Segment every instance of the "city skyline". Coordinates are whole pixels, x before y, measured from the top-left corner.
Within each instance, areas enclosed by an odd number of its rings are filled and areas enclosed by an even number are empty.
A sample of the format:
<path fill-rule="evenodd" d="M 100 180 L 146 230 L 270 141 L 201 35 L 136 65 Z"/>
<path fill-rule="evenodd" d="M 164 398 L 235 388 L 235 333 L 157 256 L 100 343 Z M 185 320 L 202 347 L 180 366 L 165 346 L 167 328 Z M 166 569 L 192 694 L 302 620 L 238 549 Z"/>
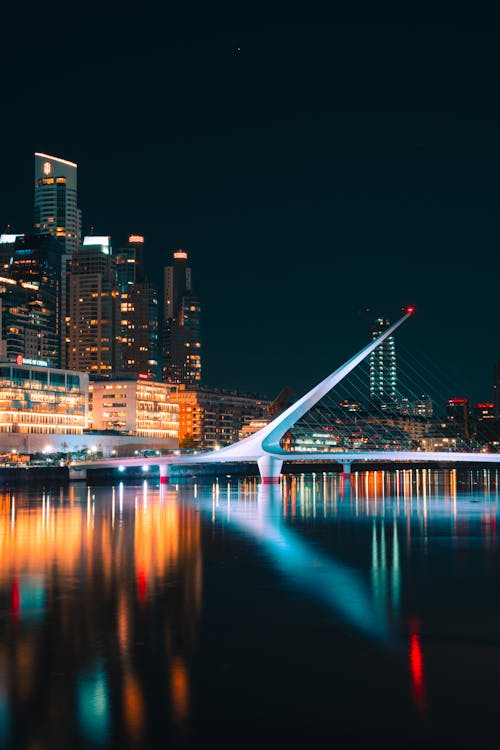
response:
<path fill-rule="evenodd" d="M 63 231 L 64 227 L 56 227 L 60 219 L 48 217 L 54 226 L 46 225 L 41 226 L 39 222 L 41 201 L 39 196 L 40 188 L 42 182 L 55 182 L 56 180 L 46 176 L 53 173 L 62 167 L 64 174 L 68 174 L 73 191 L 71 199 L 76 207 L 76 172 L 78 165 L 61 157 L 38 152 L 35 152 L 35 217 L 34 230 L 46 235 L 50 234 L 56 239 L 60 241 L 61 239 L 55 229 Z M 111 255 L 113 252 L 111 249 L 113 240 L 112 234 L 96 235 L 95 228 L 92 224 L 89 231 L 91 233 L 87 236 L 81 229 L 82 220 L 81 218 L 82 210 L 77 208 L 77 222 L 78 236 L 73 232 L 64 233 L 65 240 L 61 243 L 62 258 L 67 257 L 68 265 L 71 258 L 70 253 L 65 257 L 67 243 L 74 244 L 80 235 L 80 251 L 86 246 L 92 244 L 98 246 L 103 242 L 108 243 L 109 248 L 106 252 Z M 134 274 L 138 274 L 137 279 L 145 283 L 149 288 L 154 289 L 155 287 L 146 282 L 145 271 L 148 259 L 144 252 L 143 246 L 145 239 L 143 235 L 131 234 L 129 230 L 127 233 L 129 247 L 135 246 L 136 250 L 134 251 L 139 253 L 134 261 Z M 357 311 L 358 317 L 363 317 L 368 321 L 369 333 L 370 338 L 375 335 L 374 331 L 378 323 L 385 320 L 384 313 L 381 312 L 381 308 L 364 308 Z M 159 295 L 163 292 L 163 303 L 165 310 L 163 314 L 166 321 L 172 313 L 167 311 L 168 305 L 169 287 L 173 281 L 169 281 L 168 273 L 174 271 L 170 265 L 163 265 L 163 276 L 164 274 L 163 287 L 156 283 L 156 289 Z M 178 249 L 169 254 L 169 258 L 166 262 L 170 264 L 173 255 L 175 264 L 175 259 L 180 257 L 187 258 L 186 250 Z M 122 242 L 120 248 L 114 252 L 114 256 L 117 263 L 120 257 L 120 253 L 129 252 L 125 242 Z M 451 390 L 465 393 L 467 389 L 457 380 L 452 386 Z M 187 267 L 187 289 L 189 290 L 191 282 L 191 268 Z M 479 401 L 491 398 L 491 393 L 485 395 L 484 390 L 480 394 Z M 27 236 L 29 240 L 29 233 L 26 231 L 19 235 L 21 241 Z M 9 224 L 7 228 L 13 239 L 16 234 Z M 393 391 L 395 382 L 395 372 L 385 375 L 393 379 Z M 161 356 L 162 342 L 158 342 L 158 352 Z M 495 388 L 493 377 L 490 386 L 490 390 Z M 125 363 L 121 368 L 123 372 L 128 369 Z M 152 372 L 149 365 L 142 370 Z M 195 297 L 196 303 L 199 315 L 199 303 Z M 477 398 L 470 398 L 471 403 L 478 400 Z M 234 384 L 230 384 L 228 388 L 235 388 Z M 116 372 L 120 369 L 117 364 L 115 368 Z M 41 178 L 42 172 L 45 176 L 44 180 Z M 440 401 L 434 397 L 437 405 Z M 123 355 L 118 353 L 118 360 Z M 251 387 L 246 390 L 257 390 Z M 394 391 L 391 397 L 394 397 L 396 392 Z M 394 342 L 391 338 L 392 343 L 391 346 L 394 346 Z M 374 375 L 370 375 L 371 382 Z M 370 384 L 371 391 L 374 384 Z M 492 367 L 497 368 L 494 362 Z M 163 379 L 165 379 L 165 366 Z M 50 172 L 46 170 L 48 165 Z M 118 284 L 120 285 L 119 280 L 117 276 Z M 49 186 L 48 190 L 53 189 Z M 124 262 L 128 259 L 123 258 Z M 74 171 L 74 177 L 71 175 Z M 47 190 L 47 187 L 41 188 Z M 170 297 L 172 291 L 170 288 Z M 62 181 L 59 177 L 58 181 Z"/>
<path fill-rule="evenodd" d="M 159 275 L 169 253 L 179 247 L 185 249 L 197 270 L 197 291 L 204 305 L 204 378 L 210 383 L 275 394 L 287 383 L 300 393 L 336 361 L 348 355 L 353 340 L 364 341 L 364 322 L 358 311 L 369 305 L 393 319 L 403 304 L 416 304 L 417 315 L 403 335 L 410 345 L 436 360 L 476 402 L 489 398 L 496 352 L 495 278 L 498 271 L 497 230 L 498 181 L 495 175 L 496 105 L 491 96 L 494 62 L 491 30 L 458 12 L 452 19 L 437 11 L 432 22 L 411 24 L 408 10 L 395 15 L 371 12 L 369 22 L 359 24 L 355 10 L 331 10 L 304 18 L 292 8 L 286 18 L 246 19 L 244 25 L 235 16 L 187 19 L 178 9 L 160 52 L 135 34 L 136 46 L 131 60 L 110 35 L 110 54 L 105 61 L 73 62 L 83 96 L 93 103 L 83 110 L 70 101 L 71 129 L 48 108 L 18 129 L 6 122 L 10 146 L 3 169 L 15 177 L 2 197 L 1 221 L 28 231 L 32 152 L 58 153 L 79 165 L 79 200 L 85 228 L 112 235 L 117 246 L 131 231 L 145 236 L 152 252 L 146 260 L 151 277 Z M 41 83 L 32 79 L 30 64 L 15 71 L 13 104 L 22 102 L 25 81 L 31 96 L 41 94 Z M 292 380 L 279 364 L 286 357 L 297 357 Z M 97 124 L 95 113 L 105 107 L 114 116 Z M 85 20 L 75 33 L 80 44 L 88 31 Z M 112 28 L 104 16 L 102 30 Z"/>
<path fill-rule="evenodd" d="M 2 15 L 3 149 L 0 200 L 0 748 L 37 750 L 262 747 L 496 748 L 500 561 L 500 353 L 497 306 L 499 273 L 498 16 L 469 5 L 352 3 L 200 3 L 8 6 Z"/>

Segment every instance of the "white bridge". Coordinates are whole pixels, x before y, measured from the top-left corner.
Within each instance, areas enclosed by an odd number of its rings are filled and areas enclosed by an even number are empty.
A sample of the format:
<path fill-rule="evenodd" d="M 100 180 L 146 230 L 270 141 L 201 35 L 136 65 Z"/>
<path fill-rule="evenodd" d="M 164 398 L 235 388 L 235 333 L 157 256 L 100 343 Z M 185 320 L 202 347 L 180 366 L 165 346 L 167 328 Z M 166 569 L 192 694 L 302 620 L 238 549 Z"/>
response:
<path fill-rule="evenodd" d="M 160 471 L 160 484 L 168 483 L 169 466 L 199 464 L 257 462 L 263 484 L 278 484 L 283 461 L 318 462 L 334 462 L 342 465 L 344 476 L 349 477 L 352 462 L 388 462 L 392 463 L 425 462 L 500 464 L 500 454 L 478 452 L 381 451 L 315 452 L 309 453 L 282 450 L 280 442 L 288 430 L 359 364 L 365 359 L 404 322 L 411 316 L 414 308 L 408 308 L 404 316 L 362 349 L 263 428 L 246 438 L 222 449 L 193 455 L 167 455 L 154 457 L 114 458 L 81 462 L 74 469 L 144 466 L 158 466 Z"/>

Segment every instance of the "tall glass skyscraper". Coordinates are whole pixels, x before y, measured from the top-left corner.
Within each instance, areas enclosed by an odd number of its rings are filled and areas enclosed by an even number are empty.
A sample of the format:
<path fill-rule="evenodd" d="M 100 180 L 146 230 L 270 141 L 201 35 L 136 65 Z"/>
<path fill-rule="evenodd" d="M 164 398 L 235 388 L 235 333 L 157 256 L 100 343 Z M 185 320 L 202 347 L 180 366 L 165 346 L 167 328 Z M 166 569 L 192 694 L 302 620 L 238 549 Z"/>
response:
<path fill-rule="evenodd" d="M 201 354 L 200 321 L 201 314 L 199 301 L 192 289 L 191 280 L 191 270 L 187 265 L 187 252 L 179 250 L 173 253 L 173 265 L 166 267 L 164 273 L 164 311 L 163 380 L 169 382 L 183 384 L 189 387 L 198 387 L 201 382 Z"/>
<path fill-rule="evenodd" d="M 385 403 L 396 400 L 397 386 L 397 373 L 395 344 L 394 337 L 390 336 L 381 344 L 376 349 L 369 357 L 369 380 L 370 398 L 374 401 Z M 371 339 L 374 340 L 390 327 L 390 320 L 384 317 L 379 317 L 374 322 L 370 329 L 371 335 Z"/>
<path fill-rule="evenodd" d="M 67 349 L 65 345 L 66 321 L 68 310 L 67 287 L 67 268 L 73 254 L 80 247 L 81 231 L 81 214 L 77 204 L 77 164 L 67 160 L 36 151 L 35 156 L 34 217 L 35 233 L 40 234 L 50 234 L 59 241 L 63 249 L 61 259 L 60 310 L 61 360 L 63 368 L 67 363 Z"/>
<path fill-rule="evenodd" d="M 70 324 L 68 328 L 69 336 L 68 364 L 70 369 L 88 373 L 92 377 L 111 377 L 119 368 L 121 360 L 120 335 L 120 298 L 116 280 L 115 258 L 112 254 L 110 238 L 106 236 L 85 237 L 82 247 L 72 256 L 69 289 L 69 312 Z"/>
<path fill-rule="evenodd" d="M 158 374 L 158 295 L 156 289 L 145 276 L 143 262 L 144 236 L 133 234 L 128 237 L 128 244 L 118 250 L 115 256 L 117 279 L 120 295 L 121 350 L 122 354 L 121 371 L 132 372 L 139 374 L 145 374 L 154 379 Z"/>

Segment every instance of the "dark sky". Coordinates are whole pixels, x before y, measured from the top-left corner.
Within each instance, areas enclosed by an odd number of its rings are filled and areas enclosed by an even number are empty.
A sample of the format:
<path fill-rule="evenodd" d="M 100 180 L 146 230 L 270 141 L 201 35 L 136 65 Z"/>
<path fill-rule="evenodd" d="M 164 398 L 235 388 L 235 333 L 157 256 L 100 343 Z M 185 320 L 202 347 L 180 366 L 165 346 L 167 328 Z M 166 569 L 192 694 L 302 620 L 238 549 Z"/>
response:
<path fill-rule="evenodd" d="M 402 305 L 413 302 L 419 311 L 401 332 L 403 346 L 431 357 L 458 389 L 475 400 L 491 398 L 493 363 L 500 356 L 498 301 L 498 68 L 496 23 L 478 12 L 472 17 L 455 4 L 453 14 L 414 16 L 407 10 L 384 12 L 362 4 L 247 5 L 235 2 L 226 5 L 186 3 L 162 6 L 137 5 L 135 15 L 127 15 L 123 6 L 44 6 L 41 16 L 11 12 L 1 48 L 4 147 L 0 202 L 0 222 L 20 231 L 31 228 L 32 214 L 33 151 L 40 150 L 79 162 L 79 198 L 85 229 L 112 235 L 115 247 L 132 231 L 146 234 L 149 272 L 157 277 L 177 246 L 189 251 L 195 286 L 203 305 L 204 376 L 207 384 L 265 392 L 271 397 L 286 383 L 300 392 L 315 383 L 366 341 L 366 323 L 358 311 L 367 305 L 395 319 Z"/>

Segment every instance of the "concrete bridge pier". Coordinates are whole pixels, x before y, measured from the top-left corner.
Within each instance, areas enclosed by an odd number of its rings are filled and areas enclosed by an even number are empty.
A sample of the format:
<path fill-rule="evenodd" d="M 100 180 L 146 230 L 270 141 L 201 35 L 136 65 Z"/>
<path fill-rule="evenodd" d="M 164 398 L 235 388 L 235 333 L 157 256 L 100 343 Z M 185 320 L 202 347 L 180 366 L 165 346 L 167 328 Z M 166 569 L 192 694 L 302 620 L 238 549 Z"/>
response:
<path fill-rule="evenodd" d="M 351 475 L 352 464 L 352 460 L 344 460 L 346 461 L 342 461 L 342 479 L 347 481 L 351 480 L 352 474 Z"/>
<path fill-rule="evenodd" d="M 159 466 L 160 480 L 160 486 L 165 485 L 167 485 L 169 481 L 169 465 L 165 463 L 166 464 L 160 464 Z"/>
<path fill-rule="evenodd" d="M 69 467 L 69 482 L 82 481 L 86 481 L 87 477 L 87 470 L 84 468 L 77 468 Z"/>
<path fill-rule="evenodd" d="M 260 457 L 257 461 L 262 481 L 262 484 L 279 484 L 281 469 L 283 464 L 283 460 L 274 457 L 270 455 L 265 455 Z"/>

